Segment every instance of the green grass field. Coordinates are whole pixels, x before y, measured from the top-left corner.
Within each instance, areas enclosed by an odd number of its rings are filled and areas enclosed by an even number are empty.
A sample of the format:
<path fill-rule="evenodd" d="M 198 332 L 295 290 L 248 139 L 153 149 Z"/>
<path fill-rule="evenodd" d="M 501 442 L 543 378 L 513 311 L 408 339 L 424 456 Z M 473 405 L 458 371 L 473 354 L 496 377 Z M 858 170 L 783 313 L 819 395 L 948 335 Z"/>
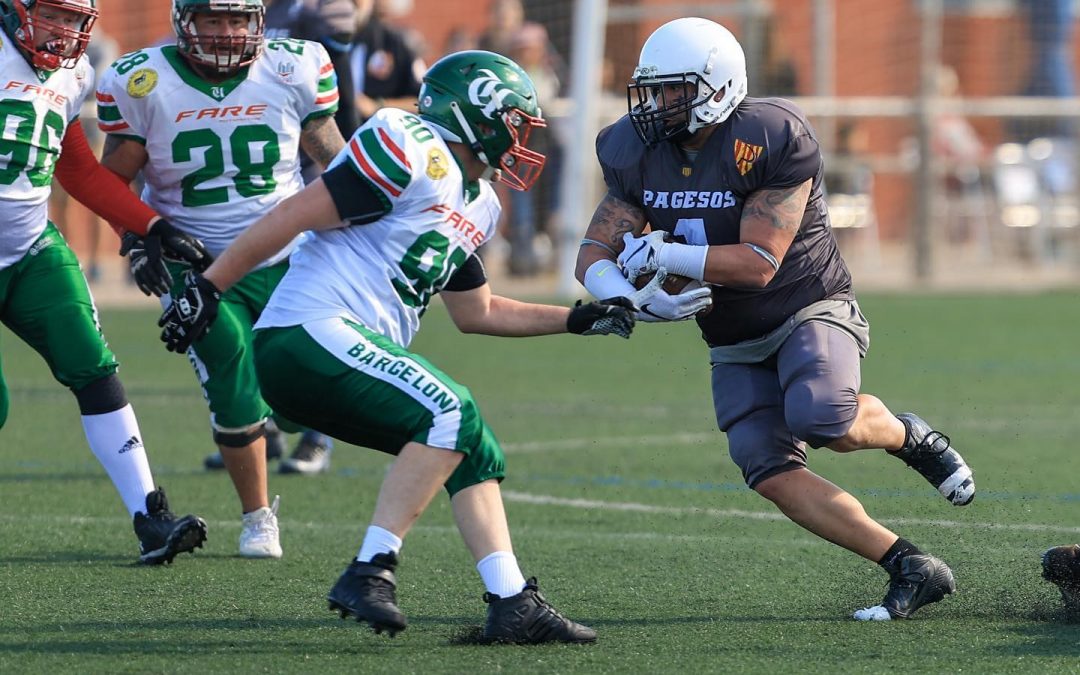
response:
<path fill-rule="evenodd" d="M 1039 554 L 1050 545 L 1080 541 L 1077 444 L 1080 437 L 1080 305 L 1072 293 L 1002 296 L 866 296 L 861 301 L 873 327 L 873 345 L 863 371 L 864 390 L 880 395 L 894 411 L 915 410 L 948 434 L 975 469 L 979 496 L 969 508 L 952 508 L 915 473 L 877 450 L 846 456 L 813 450 L 810 466 L 860 497 L 871 515 L 953 565 L 959 593 L 903 622 L 861 624 L 849 619 L 852 610 L 881 601 L 887 578 L 876 566 L 815 538 L 778 516 L 772 506 L 744 487 L 712 418 L 705 350 L 692 325 L 641 326 L 634 339 L 559 337 L 513 340 L 459 335 L 437 305 L 413 347 L 471 388 L 508 453 L 510 475 L 503 486 L 519 559 L 557 608 L 601 633 L 593 647 L 474 646 L 465 639 L 483 621 L 482 584 L 454 529 L 446 498 L 438 498 L 406 541 L 398 595 L 411 627 L 392 641 L 328 612 L 324 595 L 359 546 L 388 457 L 366 450 L 339 445 L 330 474 L 314 478 L 271 475 L 270 494 L 281 494 L 282 561 L 247 561 L 236 556 L 240 508 L 226 476 L 201 470 L 202 457 L 212 449 L 204 404 L 186 360 L 163 351 L 150 311 L 106 311 L 101 319 L 140 419 L 157 481 L 166 487 L 175 511 L 201 514 L 211 526 L 207 547 L 164 568 L 136 567 L 137 543 L 118 497 L 84 443 L 74 399 L 52 381 L 41 360 L 8 332 L 2 332 L 3 371 L 12 393 L 11 419 L 0 435 L 0 672 L 419 672 L 653 673 L 666 672 L 1080 672 L 1080 626 L 1063 621 L 1054 588 L 1039 578 Z"/>

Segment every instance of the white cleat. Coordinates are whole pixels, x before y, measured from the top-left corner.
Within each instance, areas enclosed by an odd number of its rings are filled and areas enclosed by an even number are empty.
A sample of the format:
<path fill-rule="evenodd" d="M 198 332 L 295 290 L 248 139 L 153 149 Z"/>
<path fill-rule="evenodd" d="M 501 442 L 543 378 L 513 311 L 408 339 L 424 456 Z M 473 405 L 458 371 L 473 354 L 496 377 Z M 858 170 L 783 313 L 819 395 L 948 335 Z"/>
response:
<path fill-rule="evenodd" d="M 871 607 L 858 610 L 853 614 L 853 618 L 858 621 L 888 621 L 892 618 L 888 611 L 881 605 Z"/>
<path fill-rule="evenodd" d="M 279 539 L 279 530 L 277 516 L 280 500 L 280 496 L 276 496 L 270 508 L 263 507 L 255 511 L 243 515 L 243 525 L 239 540 L 239 551 L 241 556 L 249 558 L 281 558 L 283 554 Z"/>

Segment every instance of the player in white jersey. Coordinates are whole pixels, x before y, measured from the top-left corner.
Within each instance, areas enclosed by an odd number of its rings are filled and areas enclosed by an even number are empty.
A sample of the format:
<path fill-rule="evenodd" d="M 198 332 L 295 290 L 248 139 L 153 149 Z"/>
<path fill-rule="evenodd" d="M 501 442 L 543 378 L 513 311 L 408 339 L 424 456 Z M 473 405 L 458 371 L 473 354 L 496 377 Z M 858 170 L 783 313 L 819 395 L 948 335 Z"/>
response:
<path fill-rule="evenodd" d="M 317 43 L 290 39 L 263 41 L 264 8 L 261 0 L 173 0 L 173 21 L 178 45 L 143 49 L 120 57 L 103 78 L 97 93 L 100 126 L 108 135 L 102 163 L 130 181 L 141 170 L 145 179 L 144 199 L 179 228 L 203 241 L 212 253 L 219 254 L 260 215 L 301 188 L 299 148 L 324 167 L 345 144 L 333 120 L 338 98 L 334 71 L 324 48 Z M 226 296 L 218 329 L 193 345 L 188 353 L 210 407 L 213 435 L 238 495 L 244 516 L 239 551 L 245 557 L 280 557 L 282 553 L 276 516 L 277 500 L 270 504 L 266 482 L 265 425 L 271 411 L 259 391 L 251 351 L 252 329 L 272 291 L 286 271 L 296 239 L 267 256 Z M 131 252 L 132 268 L 142 290 L 162 295 L 165 306 L 171 302 L 171 279 L 145 274 L 141 248 L 135 243 Z M 175 264 L 171 278 L 177 278 L 186 270 Z"/>
<path fill-rule="evenodd" d="M 97 13 L 94 0 L 0 0 L 0 206 L 0 321 L 42 355 L 57 381 L 70 389 L 77 399 L 88 444 L 110 477 L 132 517 L 141 548 L 140 562 L 151 564 L 169 563 L 177 554 L 200 547 L 206 536 L 206 524 L 194 515 L 178 519 L 171 514 L 163 491 L 155 488 L 137 421 L 116 373 L 119 366 L 101 334 L 93 301 L 76 257 L 48 216 L 48 200 L 54 175 L 71 195 L 106 219 L 145 236 L 148 243 L 147 267 L 161 270 L 165 253 L 197 263 L 208 262 L 198 242 L 180 233 L 135 198 L 123 183 L 101 166 L 91 152 L 77 117 L 84 99 L 93 88 L 93 72 L 84 54 Z M 8 416 L 8 392 L 0 375 L 0 428 Z"/>
<path fill-rule="evenodd" d="M 329 592 L 330 607 L 393 634 L 407 627 L 396 601 L 396 569 L 403 538 L 442 485 L 448 492 L 457 523 L 487 590 L 488 616 L 483 632 L 484 640 L 518 642 L 593 642 L 596 632 L 561 616 L 539 593 L 535 578 L 525 579 L 514 556 L 498 486 L 505 473 L 503 452 L 467 389 L 408 348 L 430 299 L 438 292 L 460 330 L 506 337 L 562 333 L 630 335 L 635 303 L 622 297 L 567 308 L 521 302 L 492 294 L 476 249 L 493 235 L 501 208 L 489 181 L 498 179 L 520 190 L 531 186 L 543 168 L 544 156 L 526 148 L 531 130 L 544 125 L 533 84 L 517 64 L 491 52 L 469 51 L 448 55 L 429 68 L 419 95 L 419 115 L 384 109 L 360 128 L 324 175 L 254 224 L 203 275 L 191 275 L 182 297 L 160 319 L 167 348 L 183 351 L 215 319 L 220 295 L 250 268 L 305 230 L 311 230 L 258 324 L 254 344 L 258 374 L 264 397 L 282 414 L 342 440 L 397 455 L 378 494 L 373 517 L 358 554 Z"/>

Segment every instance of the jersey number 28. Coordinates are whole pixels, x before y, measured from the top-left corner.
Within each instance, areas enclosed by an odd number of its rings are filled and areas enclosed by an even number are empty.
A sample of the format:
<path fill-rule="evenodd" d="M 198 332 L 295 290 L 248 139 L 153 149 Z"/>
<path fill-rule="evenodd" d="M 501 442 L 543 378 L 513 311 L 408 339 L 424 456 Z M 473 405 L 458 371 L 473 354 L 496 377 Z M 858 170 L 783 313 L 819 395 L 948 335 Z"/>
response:
<path fill-rule="evenodd" d="M 274 166 L 282 157 L 277 133 L 265 124 L 237 126 L 228 137 L 232 163 L 236 168 L 232 189 L 242 197 L 248 198 L 271 193 L 275 190 Z M 202 150 L 202 166 L 181 179 L 182 202 L 185 207 L 196 207 L 227 203 L 231 198 L 229 186 L 199 187 L 203 183 L 219 178 L 226 173 L 223 139 L 212 130 L 204 128 L 179 132 L 172 144 L 172 161 L 179 163 L 192 162 L 197 150 Z"/>

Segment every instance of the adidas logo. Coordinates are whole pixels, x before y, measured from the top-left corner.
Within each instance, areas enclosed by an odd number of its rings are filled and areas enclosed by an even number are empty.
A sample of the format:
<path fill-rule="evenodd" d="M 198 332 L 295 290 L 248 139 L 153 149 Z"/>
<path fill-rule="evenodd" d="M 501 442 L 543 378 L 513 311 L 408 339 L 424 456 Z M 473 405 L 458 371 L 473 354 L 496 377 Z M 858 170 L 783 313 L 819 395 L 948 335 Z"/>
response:
<path fill-rule="evenodd" d="M 144 448 L 143 444 L 137 436 L 133 436 L 119 449 L 119 454 L 123 454 L 132 451 Z"/>

